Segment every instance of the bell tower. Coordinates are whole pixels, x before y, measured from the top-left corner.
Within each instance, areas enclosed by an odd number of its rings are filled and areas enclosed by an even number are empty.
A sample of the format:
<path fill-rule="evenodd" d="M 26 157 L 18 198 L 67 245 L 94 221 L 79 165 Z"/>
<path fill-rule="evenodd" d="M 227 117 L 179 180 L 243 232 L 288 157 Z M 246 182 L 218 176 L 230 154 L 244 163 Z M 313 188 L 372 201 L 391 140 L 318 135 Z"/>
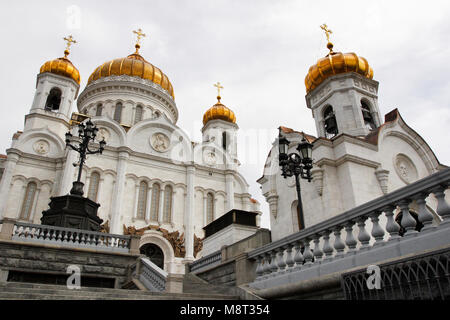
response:
<path fill-rule="evenodd" d="M 218 97 L 217 95 L 218 102 L 205 112 L 203 119 L 203 123 L 204 125 L 202 129 L 203 143 L 206 145 L 214 145 L 216 150 L 218 150 L 222 159 L 220 162 L 226 165 L 226 167 L 230 169 L 235 168 L 235 164 L 237 163 L 237 133 L 238 127 L 236 123 L 236 117 L 233 111 L 221 103 L 220 89 L 224 89 L 219 82 L 214 85 L 218 91 Z"/>
<path fill-rule="evenodd" d="M 307 107 L 311 109 L 316 123 L 317 135 L 321 137 L 331 138 L 339 134 L 344 133 L 355 136 L 364 136 L 381 125 L 381 119 L 378 104 L 378 82 L 373 79 L 373 71 L 366 59 L 353 53 L 334 52 L 329 37 L 332 32 L 325 24 L 320 27 L 325 31 L 327 37 L 329 53 L 323 58 L 318 60 L 316 64 L 311 66 L 305 80 L 307 94 L 306 97 Z"/>
<path fill-rule="evenodd" d="M 77 97 L 80 84 L 80 73 L 67 57 L 70 53 L 70 45 L 77 42 L 70 36 L 63 39 L 67 41 L 67 46 L 64 52 L 64 57 L 59 58 L 45 62 L 40 68 L 40 72 L 37 76 L 36 90 L 33 102 L 29 113 L 25 118 L 25 126 L 24 131 L 47 126 L 60 133 L 62 137 L 67 130 L 72 111 L 72 105 Z"/>

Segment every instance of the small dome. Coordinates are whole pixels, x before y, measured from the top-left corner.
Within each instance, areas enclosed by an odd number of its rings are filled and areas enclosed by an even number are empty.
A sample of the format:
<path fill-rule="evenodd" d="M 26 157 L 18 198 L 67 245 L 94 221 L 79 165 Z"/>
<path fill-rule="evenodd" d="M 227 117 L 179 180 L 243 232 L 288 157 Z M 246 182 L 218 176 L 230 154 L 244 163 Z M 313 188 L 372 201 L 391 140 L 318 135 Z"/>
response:
<path fill-rule="evenodd" d="M 233 123 L 236 123 L 236 117 L 233 111 L 221 103 L 220 102 L 221 96 L 217 96 L 218 102 L 205 112 L 204 116 L 203 117 L 203 123 L 205 126 L 207 122 L 211 120 L 216 120 L 218 119 Z"/>
<path fill-rule="evenodd" d="M 151 81 L 167 91 L 174 98 L 173 88 L 167 76 L 158 68 L 147 61 L 136 51 L 136 52 L 124 58 L 120 58 L 109 61 L 96 68 L 94 72 L 90 76 L 88 80 L 88 84 L 95 80 L 106 77 L 125 75 L 139 77 L 143 79 Z"/>
<path fill-rule="evenodd" d="M 328 48 L 330 49 L 330 53 L 326 57 L 319 59 L 315 65 L 311 66 L 307 75 L 305 78 L 305 84 L 307 93 L 308 93 L 318 86 L 324 81 L 331 76 L 344 73 L 355 72 L 367 78 L 372 79 L 373 77 L 373 70 L 369 65 L 366 59 L 357 55 L 354 53 L 350 53 L 332 52 L 332 44 L 329 43 Z"/>
<path fill-rule="evenodd" d="M 62 57 L 49 61 L 45 62 L 40 69 L 40 73 L 50 72 L 56 74 L 73 79 L 77 84 L 80 84 L 80 73 L 67 57 Z"/>

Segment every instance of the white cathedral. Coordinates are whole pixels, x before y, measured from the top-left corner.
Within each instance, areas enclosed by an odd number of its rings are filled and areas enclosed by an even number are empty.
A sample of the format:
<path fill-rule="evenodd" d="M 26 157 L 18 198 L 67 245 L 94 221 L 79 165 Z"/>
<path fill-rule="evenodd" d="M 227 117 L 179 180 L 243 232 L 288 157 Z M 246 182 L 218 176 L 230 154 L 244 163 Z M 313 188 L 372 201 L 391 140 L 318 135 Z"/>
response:
<path fill-rule="evenodd" d="M 11 146 L 0 160 L 2 175 L 0 185 L 0 218 L 11 218 L 19 221 L 40 224 L 43 211 L 48 209 L 50 197 L 68 194 L 77 173 L 78 153 L 65 145 L 65 135 L 69 130 L 77 141 L 78 124 L 89 119 L 99 128 L 96 143 L 103 138 L 108 143 L 101 155 L 89 156 L 83 170 L 84 195 L 101 205 L 97 214 L 105 223 L 106 231 L 115 234 L 145 232 L 140 244 L 153 244 L 163 251 L 164 261 L 162 267 L 172 273 L 184 273 L 184 263 L 199 257 L 200 242 L 204 235 L 203 227 L 232 209 L 251 211 L 261 215 L 259 204 L 248 192 L 248 183 L 238 171 L 236 136 L 238 129 L 235 114 L 218 100 L 203 116 L 202 142 L 193 142 L 177 124 L 179 113 L 174 96 L 174 90 L 167 76 L 141 56 L 139 40 L 143 35 L 139 30 L 135 52 L 125 57 L 105 62 L 93 71 L 84 90 L 80 92 L 80 73 L 68 58 L 72 37 L 66 38 L 68 45 L 64 56 L 44 63 L 37 76 L 35 96 L 29 111 L 25 116 L 24 130 L 14 133 Z M 77 112 L 72 111 L 76 101 Z M 168 236 L 173 240 L 170 246 Z"/>

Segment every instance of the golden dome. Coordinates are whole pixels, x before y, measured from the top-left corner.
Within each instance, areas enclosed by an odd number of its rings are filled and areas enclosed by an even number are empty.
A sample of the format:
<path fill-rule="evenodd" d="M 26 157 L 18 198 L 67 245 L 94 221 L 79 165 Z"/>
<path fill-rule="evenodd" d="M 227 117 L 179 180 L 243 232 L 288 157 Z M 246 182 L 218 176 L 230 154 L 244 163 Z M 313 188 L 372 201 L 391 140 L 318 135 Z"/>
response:
<path fill-rule="evenodd" d="M 167 76 L 158 68 L 154 66 L 143 58 L 138 52 L 139 46 L 136 44 L 136 52 L 124 58 L 120 58 L 109 61 L 96 68 L 94 72 L 90 76 L 88 80 L 88 84 L 95 80 L 106 77 L 124 75 L 140 77 L 140 78 L 151 81 L 169 92 L 173 99 L 174 97 L 173 87 Z"/>
<path fill-rule="evenodd" d="M 221 96 L 217 96 L 218 102 L 205 112 L 204 116 L 203 117 L 203 123 L 205 126 L 207 122 L 211 120 L 215 120 L 218 119 L 233 123 L 236 123 L 236 117 L 233 111 L 221 103 L 220 102 Z"/>
<path fill-rule="evenodd" d="M 65 50 L 65 57 L 58 58 L 50 61 L 45 62 L 40 69 L 40 73 L 50 72 L 56 74 L 73 79 L 77 84 L 80 84 L 80 74 L 79 72 L 67 57 L 69 51 Z"/>
<path fill-rule="evenodd" d="M 328 48 L 330 49 L 330 53 L 326 57 L 319 59 L 315 65 L 311 66 L 307 75 L 305 78 L 305 84 L 307 93 L 308 93 L 319 85 L 324 81 L 331 76 L 343 73 L 354 72 L 362 75 L 367 78 L 372 79 L 373 77 L 373 70 L 369 65 L 366 59 L 357 55 L 354 53 L 350 53 L 332 52 L 332 43 L 328 43 Z"/>

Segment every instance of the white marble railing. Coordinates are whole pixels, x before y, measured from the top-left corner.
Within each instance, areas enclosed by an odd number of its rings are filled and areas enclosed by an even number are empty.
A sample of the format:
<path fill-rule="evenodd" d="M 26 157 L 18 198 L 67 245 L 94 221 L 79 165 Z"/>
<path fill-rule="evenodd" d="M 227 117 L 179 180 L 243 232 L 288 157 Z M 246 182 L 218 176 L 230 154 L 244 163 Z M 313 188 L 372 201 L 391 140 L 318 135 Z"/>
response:
<path fill-rule="evenodd" d="M 109 234 L 84 230 L 43 225 L 39 225 L 20 222 L 14 222 L 14 226 L 11 239 L 16 241 L 49 244 L 54 244 L 59 246 L 75 248 L 87 248 L 98 249 L 104 251 L 120 252 L 129 253 L 131 242 L 131 237 L 129 236 Z"/>
<path fill-rule="evenodd" d="M 189 265 L 190 272 L 194 272 L 207 267 L 211 267 L 220 264 L 222 256 L 221 252 L 220 250 L 213 253 L 199 259 L 195 261 L 190 264 Z"/>
<path fill-rule="evenodd" d="M 148 258 L 141 257 L 138 261 L 139 266 L 136 267 L 135 275 L 148 290 L 152 292 L 161 292 L 165 291 L 166 281 L 168 274 L 163 270 L 150 261 Z"/>
<path fill-rule="evenodd" d="M 265 289 L 284 284 L 305 280 L 343 270 L 357 266 L 393 258 L 399 255 L 409 254 L 441 246 L 450 244 L 450 207 L 445 198 L 445 192 L 450 184 L 450 168 L 448 168 L 388 194 L 350 210 L 342 214 L 250 252 L 248 258 L 256 261 L 256 279 L 250 286 L 260 289 Z M 436 199 L 437 205 L 436 212 L 440 221 L 436 224 L 436 220 L 426 207 L 426 200 L 432 193 Z M 409 210 L 409 206 L 414 200 L 418 210 L 418 219 L 424 225 L 420 232 L 416 230 L 416 221 L 412 216 Z M 399 235 L 400 227 L 393 217 L 395 208 L 400 208 L 402 215 L 401 224 L 405 231 L 403 235 Z M 380 222 L 381 215 L 387 221 L 384 227 Z M 370 218 L 372 228 L 368 230 L 366 224 Z"/>

